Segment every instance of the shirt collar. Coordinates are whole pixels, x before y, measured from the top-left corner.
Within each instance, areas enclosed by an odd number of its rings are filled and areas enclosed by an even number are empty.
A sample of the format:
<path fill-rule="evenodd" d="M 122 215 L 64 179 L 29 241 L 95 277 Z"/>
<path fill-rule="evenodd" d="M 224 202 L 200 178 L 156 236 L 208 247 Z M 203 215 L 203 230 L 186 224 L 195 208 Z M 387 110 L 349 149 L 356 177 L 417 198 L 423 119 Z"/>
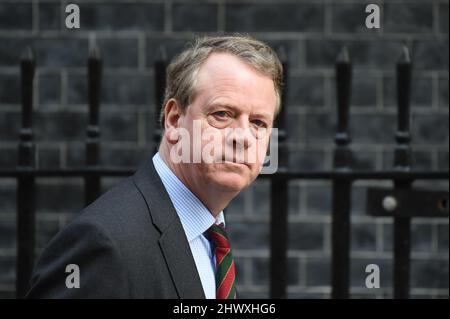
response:
<path fill-rule="evenodd" d="M 203 204 L 183 183 L 172 171 L 157 152 L 152 159 L 154 166 L 164 185 L 179 217 L 189 242 L 201 235 L 215 223 L 218 224 L 225 223 L 223 211 L 220 212 L 216 219 Z"/>

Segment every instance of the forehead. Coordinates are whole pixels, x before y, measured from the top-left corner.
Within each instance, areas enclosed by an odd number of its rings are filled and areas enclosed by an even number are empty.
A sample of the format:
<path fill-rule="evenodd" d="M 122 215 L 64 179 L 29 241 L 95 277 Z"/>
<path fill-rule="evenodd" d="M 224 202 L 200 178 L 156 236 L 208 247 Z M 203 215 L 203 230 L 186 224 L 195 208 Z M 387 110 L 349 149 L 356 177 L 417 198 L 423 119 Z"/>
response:
<path fill-rule="evenodd" d="M 228 103 L 249 109 L 275 113 L 276 103 L 276 96 L 274 83 L 270 77 L 260 72 L 237 57 L 227 53 L 212 53 L 205 61 L 200 68 L 198 72 L 195 85 L 196 99 L 200 99 L 202 103 Z"/>

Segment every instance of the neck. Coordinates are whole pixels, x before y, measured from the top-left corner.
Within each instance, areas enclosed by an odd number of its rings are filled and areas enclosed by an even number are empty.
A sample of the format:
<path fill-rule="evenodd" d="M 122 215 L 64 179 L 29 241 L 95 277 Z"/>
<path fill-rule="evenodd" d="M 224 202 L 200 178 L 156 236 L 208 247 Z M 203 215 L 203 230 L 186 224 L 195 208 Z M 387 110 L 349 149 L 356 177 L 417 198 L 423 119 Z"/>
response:
<path fill-rule="evenodd" d="M 207 185 L 200 183 L 193 178 L 188 178 L 184 168 L 187 165 L 195 165 L 190 163 L 181 163 L 177 164 L 172 162 L 170 159 L 170 146 L 163 140 L 159 148 L 159 153 L 162 159 L 169 168 L 180 180 L 205 206 L 215 218 L 227 207 L 229 203 L 238 193 L 229 191 L 223 189 L 219 189 L 214 185 L 209 184 Z"/>

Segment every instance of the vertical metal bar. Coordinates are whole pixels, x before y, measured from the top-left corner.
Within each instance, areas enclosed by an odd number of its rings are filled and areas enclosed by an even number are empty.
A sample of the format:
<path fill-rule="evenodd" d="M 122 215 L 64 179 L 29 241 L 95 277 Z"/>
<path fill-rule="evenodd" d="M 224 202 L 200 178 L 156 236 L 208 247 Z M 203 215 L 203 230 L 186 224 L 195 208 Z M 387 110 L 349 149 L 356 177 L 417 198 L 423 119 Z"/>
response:
<path fill-rule="evenodd" d="M 153 136 L 154 142 L 154 152 L 156 153 L 158 150 L 162 132 L 162 126 L 165 123 L 160 123 L 160 113 L 164 107 L 164 98 L 166 83 L 166 79 L 167 57 L 165 47 L 161 46 L 157 57 L 154 62 L 154 69 L 155 91 L 155 127 Z"/>
<path fill-rule="evenodd" d="M 21 60 L 22 125 L 20 132 L 18 167 L 29 172 L 18 177 L 17 206 L 18 211 L 17 218 L 17 235 L 16 294 L 18 298 L 24 297 L 28 289 L 33 267 L 34 259 L 35 233 L 35 182 L 33 172 L 35 165 L 35 149 L 33 139 L 32 123 L 33 109 L 33 85 L 35 70 L 35 62 L 33 54 L 30 48 L 27 48 Z"/>
<path fill-rule="evenodd" d="M 337 131 L 335 136 L 334 169 L 344 174 L 333 179 L 332 192 L 332 269 L 331 273 L 332 283 L 332 298 L 349 298 L 350 241 L 350 220 L 351 198 L 351 181 L 347 178 L 345 173 L 351 172 L 351 168 L 352 154 L 349 148 L 350 141 L 349 128 L 349 111 L 351 95 L 352 69 L 347 49 L 343 48 L 337 60 L 336 65 L 337 113 Z"/>
<path fill-rule="evenodd" d="M 279 179 L 276 174 L 272 176 L 270 188 L 271 198 L 270 208 L 271 214 L 270 234 L 271 232 L 270 245 L 270 298 L 286 298 L 287 278 L 287 247 L 288 229 L 287 225 L 288 199 L 288 181 L 285 179 Z M 287 136 L 285 127 L 287 87 L 288 81 L 288 66 L 286 56 L 283 48 L 279 48 L 279 55 L 283 68 L 283 77 L 284 87 L 281 98 L 281 109 L 275 122 L 274 127 L 278 128 L 278 152 L 279 164 L 278 171 L 286 171 L 287 165 L 287 149 L 286 140 Z"/>
<path fill-rule="evenodd" d="M 101 85 L 102 63 L 99 52 L 99 50 L 95 44 L 92 44 L 88 60 L 88 92 L 89 114 L 89 121 L 87 129 L 86 150 L 86 163 L 87 167 L 95 167 L 99 165 L 100 160 L 99 156 L 100 152 L 100 140 L 99 117 L 99 111 L 101 91 Z M 86 175 L 84 179 L 85 181 L 85 204 L 87 205 L 91 203 L 100 195 L 101 181 L 99 175 Z"/>
<path fill-rule="evenodd" d="M 410 104 L 411 64 L 408 50 L 405 46 L 402 57 L 397 64 L 397 85 L 398 113 L 397 122 L 396 145 L 394 156 L 394 166 L 396 170 L 403 171 L 409 171 L 411 166 L 410 127 Z M 394 234 L 394 298 L 399 299 L 405 299 L 409 298 L 410 281 L 410 257 L 411 217 L 395 217 L 393 230 Z M 411 188 L 412 181 L 403 181 L 395 180 L 393 186 L 397 189 L 407 189 Z"/>

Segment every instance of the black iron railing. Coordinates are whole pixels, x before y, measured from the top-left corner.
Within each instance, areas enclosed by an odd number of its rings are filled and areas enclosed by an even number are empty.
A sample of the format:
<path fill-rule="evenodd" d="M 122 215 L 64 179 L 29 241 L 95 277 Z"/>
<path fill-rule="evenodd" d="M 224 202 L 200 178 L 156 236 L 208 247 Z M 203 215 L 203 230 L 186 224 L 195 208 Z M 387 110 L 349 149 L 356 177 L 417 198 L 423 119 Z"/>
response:
<path fill-rule="evenodd" d="M 352 155 L 349 132 L 352 68 L 348 51 L 344 48 L 338 58 L 336 65 L 337 111 L 337 129 L 335 137 L 334 168 L 328 171 L 301 172 L 288 172 L 286 160 L 288 156 L 286 127 L 286 106 L 285 102 L 275 125 L 279 130 L 279 168 L 276 174 L 259 176 L 271 180 L 271 228 L 270 297 L 275 298 L 285 298 L 287 283 L 287 240 L 288 182 L 293 179 L 314 180 L 327 180 L 332 182 L 332 272 L 331 282 L 333 298 L 349 298 L 350 230 L 350 220 L 352 185 L 357 180 L 394 180 L 394 189 L 368 189 L 367 213 L 375 216 L 390 216 L 394 218 L 394 298 L 409 298 L 410 264 L 410 229 L 412 217 L 448 217 L 448 192 L 412 190 L 410 185 L 417 180 L 449 180 L 448 172 L 411 171 L 410 122 L 410 106 L 409 102 L 411 73 L 411 63 L 406 49 L 397 67 L 398 122 L 394 166 L 393 170 L 377 171 L 356 171 L 352 169 Z M 35 151 L 32 128 L 33 98 L 33 84 L 35 65 L 31 50 L 27 50 L 21 61 L 22 97 L 22 125 L 20 133 L 18 166 L 14 170 L 0 169 L 0 178 L 16 178 L 18 182 L 17 197 L 17 261 L 16 289 L 18 298 L 25 295 L 32 270 L 35 241 L 35 179 L 45 177 L 83 177 L 85 182 L 85 205 L 89 204 L 100 195 L 101 178 L 107 176 L 130 176 L 134 171 L 130 169 L 104 167 L 100 165 L 100 140 L 99 117 L 102 63 L 97 49 L 93 48 L 88 59 L 88 89 L 89 119 L 86 142 L 86 166 L 78 169 L 41 169 L 34 166 Z M 155 100 L 158 114 L 163 101 L 166 61 L 163 49 L 154 65 L 155 75 Z M 288 64 L 283 62 L 285 73 L 285 86 L 282 101 L 286 101 Z M 155 129 L 154 138 L 155 146 L 159 142 L 161 130 Z M 414 205 L 408 203 L 413 197 Z M 284 54 L 280 52 L 283 61 Z M 414 207 L 420 207 L 420 212 Z"/>

